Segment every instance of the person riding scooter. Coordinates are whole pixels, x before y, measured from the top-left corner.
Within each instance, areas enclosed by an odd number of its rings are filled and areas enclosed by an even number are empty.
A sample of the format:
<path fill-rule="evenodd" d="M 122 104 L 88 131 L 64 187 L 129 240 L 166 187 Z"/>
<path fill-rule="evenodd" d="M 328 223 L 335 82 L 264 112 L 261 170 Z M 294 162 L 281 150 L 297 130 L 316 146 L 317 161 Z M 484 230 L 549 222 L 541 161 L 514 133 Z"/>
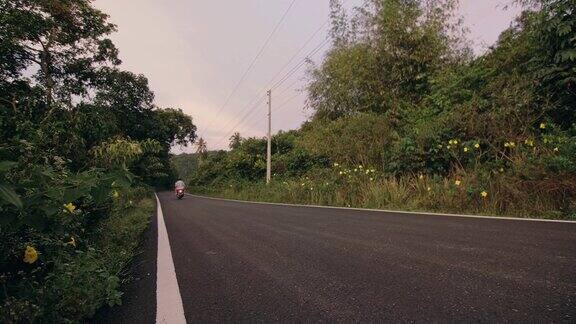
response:
<path fill-rule="evenodd" d="M 176 196 L 178 199 L 182 199 L 184 195 L 185 188 L 185 184 L 182 180 L 178 180 L 175 184 L 175 192 Z"/>

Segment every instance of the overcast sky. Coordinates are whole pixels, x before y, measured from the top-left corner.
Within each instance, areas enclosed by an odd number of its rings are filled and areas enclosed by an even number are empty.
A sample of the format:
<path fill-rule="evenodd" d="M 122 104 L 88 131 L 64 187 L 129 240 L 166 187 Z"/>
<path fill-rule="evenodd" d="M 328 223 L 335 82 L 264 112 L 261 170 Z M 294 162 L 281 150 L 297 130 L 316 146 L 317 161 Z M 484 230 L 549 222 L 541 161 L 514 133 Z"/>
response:
<path fill-rule="evenodd" d="M 252 69 L 228 103 L 224 104 L 268 36 L 293 0 L 95 0 L 93 4 L 111 16 L 110 20 L 118 26 L 118 32 L 111 36 L 119 50 L 124 69 L 143 74 L 149 79 L 151 90 L 155 92 L 157 105 L 164 107 L 177 107 L 192 116 L 201 136 L 207 140 L 209 149 L 226 148 L 231 131 L 238 131 L 244 136 L 264 136 L 266 131 L 265 119 L 266 109 L 264 101 L 238 127 L 234 128 L 251 108 L 249 103 L 263 94 L 262 90 L 319 27 L 323 25 L 328 16 L 328 0 L 297 0 L 284 21 Z M 504 9 L 509 0 L 461 0 L 461 10 L 477 53 L 481 53 L 488 46 L 494 43 L 501 31 L 508 27 L 518 12 L 518 8 Z M 304 108 L 305 93 L 297 91 L 305 85 L 305 68 L 301 68 L 273 93 L 273 106 L 278 110 L 273 112 L 273 132 L 297 128 L 310 114 Z M 324 27 L 284 72 L 288 71 L 327 37 Z M 346 7 L 359 5 L 363 0 L 347 0 Z M 324 52 L 320 51 L 311 58 L 318 63 Z"/>

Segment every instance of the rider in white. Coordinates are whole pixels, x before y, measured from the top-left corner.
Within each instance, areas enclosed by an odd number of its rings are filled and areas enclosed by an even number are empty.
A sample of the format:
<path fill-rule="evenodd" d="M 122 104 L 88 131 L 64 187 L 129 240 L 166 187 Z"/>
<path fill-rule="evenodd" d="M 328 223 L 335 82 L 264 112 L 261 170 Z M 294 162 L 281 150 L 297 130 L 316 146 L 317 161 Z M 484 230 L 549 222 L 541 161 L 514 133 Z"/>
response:
<path fill-rule="evenodd" d="M 176 190 L 180 189 L 184 190 L 185 188 L 185 184 L 182 180 L 178 180 L 175 184 L 175 188 Z"/>

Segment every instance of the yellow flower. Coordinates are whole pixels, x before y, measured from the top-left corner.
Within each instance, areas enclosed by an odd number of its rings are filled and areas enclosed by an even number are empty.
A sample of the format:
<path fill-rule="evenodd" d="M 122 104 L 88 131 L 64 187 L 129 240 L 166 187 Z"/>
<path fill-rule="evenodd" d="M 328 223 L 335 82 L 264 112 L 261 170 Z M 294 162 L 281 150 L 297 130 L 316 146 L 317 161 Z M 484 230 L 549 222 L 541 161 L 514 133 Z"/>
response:
<path fill-rule="evenodd" d="M 338 167 L 340 165 L 338 163 L 334 163 L 334 167 Z"/>
<path fill-rule="evenodd" d="M 419 177 L 419 179 L 424 179 L 424 175 L 422 174 L 420 174 Z"/>
<path fill-rule="evenodd" d="M 480 148 L 480 144 L 478 143 L 477 143 L 473 146 L 478 149 Z"/>
<path fill-rule="evenodd" d="M 73 214 L 76 208 L 76 206 L 72 203 L 70 202 L 70 203 L 64 205 L 64 211 Z"/>
<path fill-rule="evenodd" d="M 451 146 L 449 145 L 448 144 L 447 149 L 451 149 Z"/>
<path fill-rule="evenodd" d="M 557 148 L 556 146 L 554 149 L 554 152 L 558 152 L 559 150 L 558 146 Z"/>
<path fill-rule="evenodd" d="M 373 178 L 370 178 L 370 181 L 373 181 Z"/>
<path fill-rule="evenodd" d="M 114 198 L 118 198 L 119 196 L 119 195 L 118 191 L 114 190 L 112 192 L 112 197 Z"/>
<path fill-rule="evenodd" d="M 534 141 L 530 139 L 526 139 L 525 142 L 525 144 L 531 147 L 534 145 Z"/>
<path fill-rule="evenodd" d="M 540 129 L 546 129 L 547 125 L 545 123 L 541 123 L 540 125 Z"/>
<path fill-rule="evenodd" d="M 509 143 L 510 147 L 515 147 L 516 146 L 515 142 L 511 142 Z"/>
<path fill-rule="evenodd" d="M 481 197 L 486 198 L 488 195 L 489 194 L 485 191 L 483 191 L 480 193 Z"/>
<path fill-rule="evenodd" d="M 338 173 L 341 175 L 344 173 L 341 171 Z"/>
<path fill-rule="evenodd" d="M 461 184 L 461 180 L 456 180 L 455 183 L 456 186 L 460 186 Z"/>
<path fill-rule="evenodd" d="M 465 153 L 469 151 L 468 147 L 464 147 L 463 151 L 465 152 Z"/>
<path fill-rule="evenodd" d="M 432 190 L 431 187 L 427 187 L 427 191 L 431 192 L 430 191 Z"/>
<path fill-rule="evenodd" d="M 74 247 L 76 247 L 76 244 L 74 236 L 73 238 L 72 236 L 70 241 L 66 243 L 66 245 L 70 245 Z"/>
<path fill-rule="evenodd" d="M 30 246 L 26 246 L 25 252 L 24 253 L 23 262 L 27 263 L 32 264 L 37 261 L 38 257 L 38 253 L 34 247 Z"/>

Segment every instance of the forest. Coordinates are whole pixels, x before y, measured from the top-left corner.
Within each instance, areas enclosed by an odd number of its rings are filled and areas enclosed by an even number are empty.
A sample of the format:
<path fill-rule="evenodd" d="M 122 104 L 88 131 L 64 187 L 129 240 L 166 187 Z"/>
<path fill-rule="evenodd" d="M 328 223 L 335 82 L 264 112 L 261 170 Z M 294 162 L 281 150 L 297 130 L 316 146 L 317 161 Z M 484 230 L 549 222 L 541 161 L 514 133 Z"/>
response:
<path fill-rule="evenodd" d="M 557 219 L 576 219 L 576 27 L 575 2 L 571 0 L 510 1 L 510 5 L 522 6 L 523 11 L 499 37 L 497 42 L 481 55 L 474 54 L 461 19 L 457 13 L 458 0 L 367 0 L 350 14 L 343 10 L 341 1 L 331 0 L 331 47 L 320 64 L 308 66 L 307 107 L 313 116 L 298 129 L 277 133 L 272 140 L 272 182 L 268 185 L 264 182 L 266 166 L 266 140 L 262 138 L 245 138 L 236 132 L 230 139 L 230 150 L 214 151 L 202 149 L 196 153 L 174 156 L 171 162 L 195 193 L 250 200 L 321 205 L 463 213 Z"/>
<path fill-rule="evenodd" d="M 0 323 L 38 322 L 57 323 L 86 321 L 103 305 L 113 306 L 121 302 L 120 284 L 126 279 L 123 272 L 133 256 L 142 232 L 147 227 L 154 208 L 153 189 L 167 186 L 175 179 L 175 173 L 170 164 L 170 147 L 175 143 L 186 145 L 194 141 L 196 128 L 191 119 L 179 109 L 157 107 L 145 76 L 122 70 L 118 50 L 109 37 L 117 29 L 106 14 L 94 8 L 90 0 L 0 0 Z"/>

